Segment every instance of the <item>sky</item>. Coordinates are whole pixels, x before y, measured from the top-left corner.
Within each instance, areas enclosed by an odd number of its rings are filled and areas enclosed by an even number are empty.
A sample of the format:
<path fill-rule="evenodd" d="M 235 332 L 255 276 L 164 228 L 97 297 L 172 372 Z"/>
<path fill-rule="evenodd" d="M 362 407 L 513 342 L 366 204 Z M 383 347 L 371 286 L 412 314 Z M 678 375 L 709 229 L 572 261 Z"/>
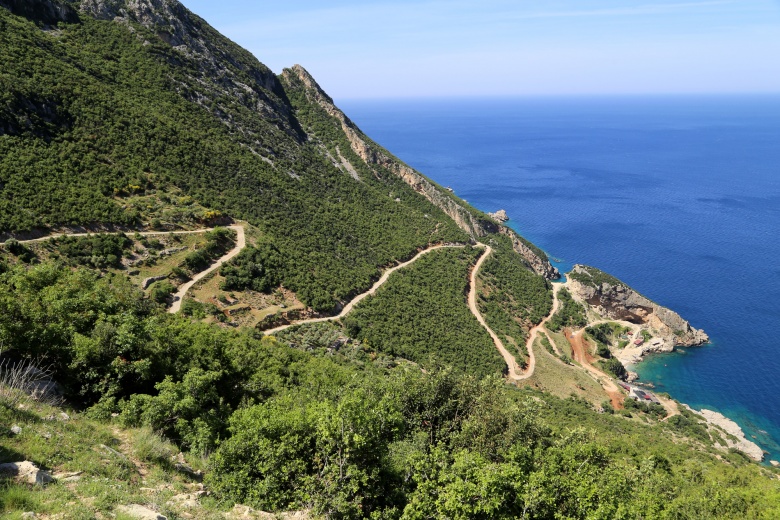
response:
<path fill-rule="evenodd" d="M 260 2 L 251 0 L 181 0 L 189 8 L 276 72 L 297 63 L 305 67 L 334 99 L 560 95 L 780 93 L 780 0 L 445 0 L 289 0 Z"/>

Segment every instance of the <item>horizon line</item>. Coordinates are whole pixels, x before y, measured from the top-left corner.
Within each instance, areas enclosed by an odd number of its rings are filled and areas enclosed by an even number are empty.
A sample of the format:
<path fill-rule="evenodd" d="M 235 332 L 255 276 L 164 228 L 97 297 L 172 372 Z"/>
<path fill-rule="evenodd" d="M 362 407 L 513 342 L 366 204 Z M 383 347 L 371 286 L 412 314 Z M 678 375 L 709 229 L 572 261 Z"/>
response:
<path fill-rule="evenodd" d="M 329 94 L 334 100 L 347 101 L 373 101 L 454 100 L 483 99 L 494 99 L 499 100 L 528 98 L 526 99 L 551 98 L 642 98 L 698 97 L 702 98 L 731 97 L 780 97 L 780 91 L 746 91 L 744 92 L 691 92 L 611 93 L 528 93 L 506 94 L 465 94 L 443 95 L 429 95 L 425 94 L 417 95 L 389 96 L 336 96 Z"/>

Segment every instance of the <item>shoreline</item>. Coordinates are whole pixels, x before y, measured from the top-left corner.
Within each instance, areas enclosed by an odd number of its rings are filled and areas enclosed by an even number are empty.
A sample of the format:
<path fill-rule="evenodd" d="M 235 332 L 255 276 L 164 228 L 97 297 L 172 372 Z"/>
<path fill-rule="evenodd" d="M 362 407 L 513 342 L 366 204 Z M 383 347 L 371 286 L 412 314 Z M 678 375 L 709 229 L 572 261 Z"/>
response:
<path fill-rule="evenodd" d="M 718 434 L 727 443 L 725 447 L 716 443 L 715 446 L 725 451 L 732 448 L 739 451 L 751 459 L 762 464 L 776 466 L 780 463 L 771 457 L 778 457 L 777 451 L 758 438 L 755 434 L 762 433 L 770 440 L 774 438 L 748 419 L 746 425 L 744 416 L 740 421 L 740 413 L 733 411 L 720 411 L 719 406 L 713 403 L 700 402 L 693 406 L 676 398 L 663 383 L 658 383 L 660 389 L 652 379 L 646 379 L 639 373 L 639 378 L 632 383 L 650 389 L 654 392 L 666 393 L 682 407 L 693 413 L 706 425 L 708 430 Z M 648 354 L 650 358 L 675 353 L 679 355 L 685 355 L 689 346 L 669 352 L 653 352 Z M 640 362 L 626 365 L 626 369 L 633 372 L 645 357 Z M 730 435 L 736 438 L 731 440 Z"/>
<path fill-rule="evenodd" d="M 696 410 L 686 403 L 669 396 L 681 406 L 695 414 L 706 426 L 709 431 L 716 432 L 726 443 L 726 447 L 716 442 L 713 445 L 723 450 L 736 449 L 752 460 L 762 464 L 777 466 L 779 461 L 770 460 L 772 454 L 762 448 L 759 444 L 748 439 L 750 428 L 744 428 L 734 420 L 720 412 L 703 406 L 700 410 Z M 712 346 L 713 342 L 705 335 L 707 341 L 691 344 L 677 344 L 673 335 L 653 334 L 652 338 L 641 345 L 635 347 L 632 340 L 624 349 L 616 349 L 613 354 L 629 371 L 628 383 L 645 387 L 643 379 L 636 371 L 637 366 L 648 358 L 658 354 L 668 354 L 672 353 L 685 354 L 689 348 Z M 632 338 L 636 338 L 642 329 L 653 333 L 652 323 L 639 324 L 617 319 L 612 319 L 587 302 L 582 302 L 603 320 L 618 323 L 631 329 L 633 333 Z M 577 264 L 566 265 L 566 262 L 560 262 L 556 256 L 543 249 L 553 265 L 559 267 L 560 277 L 555 283 L 559 283 L 571 291 L 570 284 L 572 280 L 570 272 Z M 651 380 L 648 386 L 654 392 L 658 391 Z M 516 224 L 510 220 L 506 223 L 514 229 Z M 593 320 L 588 326 L 594 325 Z M 660 339 L 660 343 L 653 343 Z M 730 434 L 736 441 L 732 440 Z"/>

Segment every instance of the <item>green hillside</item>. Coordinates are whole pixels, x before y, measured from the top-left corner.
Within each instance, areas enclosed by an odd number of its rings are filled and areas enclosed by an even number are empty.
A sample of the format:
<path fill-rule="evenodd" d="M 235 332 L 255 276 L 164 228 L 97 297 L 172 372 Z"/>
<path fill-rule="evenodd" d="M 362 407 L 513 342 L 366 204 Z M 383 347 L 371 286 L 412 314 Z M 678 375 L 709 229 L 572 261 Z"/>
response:
<path fill-rule="evenodd" d="M 133 518 L 132 505 L 172 518 L 269 518 L 260 512 L 303 511 L 302 518 L 773 518 L 780 515 L 780 470 L 751 462 L 687 410 L 663 420 L 663 412 L 636 405 L 619 412 L 575 397 L 557 398 L 526 382 L 501 379 L 505 367 L 487 332 L 465 303 L 472 289 L 485 320 L 524 361 L 527 332 L 551 312 L 554 270 L 540 250 L 401 162 L 359 130 L 300 65 L 276 75 L 175 0 L 0 0 L 0 240 L 10 239 L 0 247 L 0 464 L 27 461 L 56 479 L 33 484 L 0 468 L 0 516 L 11 518 Z M 286 313 L 332 320 L 295 326 L 271 334 L 226 316 L 252 310 L 283 323 Z M 373 285 L 383 271 L 442 242 L 454 246 L 421 255 L 343 317 L 336 316 L 344 304 Z M 218 304 L 186 296 L 184 312 L 168 313 L 173 284 L 191 280 Z M 125 232 L 28 242 L 34 236 L 86 230 Z M 555 323 L 582 314 L 569 295 Z M 485 250 L 477 241 L 493 248 L 478 274 L 473 267 Z M 215 262 L 235 246 L 236 257 L 218 270 Z M 238 232 L 205 228 L 239 221 Z M 212 278 L 192 279 L 212 265 Z"/>
<path fill-rule="evenodd" d="M 234 218 L 245 219 L 268 235 L 284 257 L 282 281 L 316 309 L 326 310 L 368 284 L 378 268 L 431 242 L 463 240 L 467 236 L 431 204 L 396 177 L 364 174 L 360 183 L 334 166 L 324 151 L 303 132 L 281 84 L 265 67 L 189 13 L 186 29 L 209 39 L 217 49 L 205 49 L 217 60 L 221 52 L 232 58 L 224 65 L 234 84 L 221 85 L 199 58 L 185 56 L 160 39 L 154 31 L 137 23 L 121 24 L 81 15 L 79 22 L 45 30 L 4 10 L 0 10 L 0 62 L 4 64 L 0 79 L 0 187 L 0 232 L 20 232 L 43 227 L 113 224 L 141 228 L 156 219 L 172 225 L 206 221 L 208 214 L 165 212 L 168 206 L 188 203 L 182 196 Z M 258 118 L 255 104 L 264 104 L 268 113 Z M 249 91 L 236 96 L 236 85 L 245 85 Z"/>

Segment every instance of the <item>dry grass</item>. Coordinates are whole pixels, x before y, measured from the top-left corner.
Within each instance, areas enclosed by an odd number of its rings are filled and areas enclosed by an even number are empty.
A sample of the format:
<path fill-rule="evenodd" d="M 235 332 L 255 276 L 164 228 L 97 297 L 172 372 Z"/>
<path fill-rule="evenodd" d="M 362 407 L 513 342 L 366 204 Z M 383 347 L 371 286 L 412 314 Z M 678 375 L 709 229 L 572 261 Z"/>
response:
<path fill-rule="evenodd" d="M 596 406 L 608 398 L 601 385 L 580 367 L 566 364 L 546 350 L 538 337 L 533 346 L 536 360 L 536 365 L 532 377 L 520 383 L 548 392 L 559 397 L 566 398 L 573 394 L 587 400 Z"/>

